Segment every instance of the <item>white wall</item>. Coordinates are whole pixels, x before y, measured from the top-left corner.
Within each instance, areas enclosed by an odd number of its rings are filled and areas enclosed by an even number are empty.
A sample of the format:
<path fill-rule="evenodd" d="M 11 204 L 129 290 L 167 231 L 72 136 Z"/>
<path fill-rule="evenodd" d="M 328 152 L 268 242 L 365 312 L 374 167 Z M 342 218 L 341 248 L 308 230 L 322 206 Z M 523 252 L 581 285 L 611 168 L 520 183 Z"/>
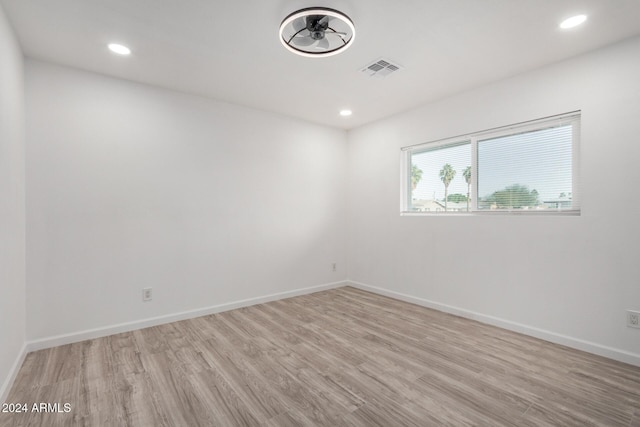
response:
<path fill-rule="evenodd" d="M 29 60 L 26 64 L 27 117 L 27 338 L 33 340 L 89 330 L 341 281 L 346 278 L 346 253 L 344 242 L 346 212 L 346 132 L 221 102 Z M 154 300 L 143 304 L 141 289 L 153 286 Z M 338 263 L 338 272 L 331 272 L 331 263 Z"/>
<path fill-rule="evenodd" d="M 640 310 L 639 222 L 640 202 L 636 189 L 640 179 L 640 37 L 599 51 L 455 96 L 349 132 L 349 279 L 440 308 L 640 364 L 640 330 L 625 327 L 625 309 Z M 400 147 L 570 111 L 582 109 L 581 171 L 582 217 L 434 217 L 403 217 L 399 216 Z M 424 84 L 439 84 L 425 78 Z"/>
<path fill-rule="evenodd" d="M 5 395 L 20 362 L 25 341 L 25 259 L 24 138 L 24 106 L 23 55 L 2 8 L 0 6 L 0 402 L 4 401 Z"/>
<path fill-rule="evenodd" d="M 34 61 L 27 60 L 27 339 L 32 341 L 228 303 L 340 281 L 348 277 L 355 282 L 516 329 L 623 359 L 640 362 L 640 331 L 625 327 L 625 309 L 640 309 L 639 265 L 634 247 L 640 236 L 635 213 L 640 207 L 634 186 L 640 179 L 638 135 L 640 99 L 640 39 L 635 39 L 559 64 L 455 96 L 350 132 L 347 139 L 344 132 L 237 106 Z M 581 158 L 583 215 L 579 217 L 399 217 L 399 147 L 569 111 L 583 110 Z M 7 328 L 1 339 L 18 347 L 25 337 Z M 142 303 L 141 288 L 154 287 L 154 301 Z M 20 269 L 14 271 L 16 302 L 21 299 Z M 14 184 L 19 207 L 20 179 L 1 179 Z M 20 97 L 5 112 L 19 115 Z M 19 323 L 21 307 L 9 306 Z M 16 206 L 16 230 L 23 226 Z M 338 273 L 329 270 L 332 262 L 338 262 Z"/>

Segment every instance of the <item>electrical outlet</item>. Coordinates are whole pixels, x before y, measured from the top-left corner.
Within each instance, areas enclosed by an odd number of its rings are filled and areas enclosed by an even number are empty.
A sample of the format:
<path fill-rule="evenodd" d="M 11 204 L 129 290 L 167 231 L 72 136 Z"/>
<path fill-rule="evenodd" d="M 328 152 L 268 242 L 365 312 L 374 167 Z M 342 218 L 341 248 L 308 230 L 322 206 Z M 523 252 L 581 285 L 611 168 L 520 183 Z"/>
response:
<path fill-rule="evenodd" d="M 636 328 L 640 328 L 640 312 L 639 312 L 628 310 L 627 313 L 627 326 L 630 327 Z"/>
<path fill-rule="evenodd" d="M 332 263 L 332 271 L 335 272 L 337 271 L 337 263 Z"/>
<path fill-rule="evenodd" d="M 143 294 L 143 301 L 151 301 L 152 299 L 152 288 L 150 287 L 148 288 L 143 288 L 142 292 Z"/>

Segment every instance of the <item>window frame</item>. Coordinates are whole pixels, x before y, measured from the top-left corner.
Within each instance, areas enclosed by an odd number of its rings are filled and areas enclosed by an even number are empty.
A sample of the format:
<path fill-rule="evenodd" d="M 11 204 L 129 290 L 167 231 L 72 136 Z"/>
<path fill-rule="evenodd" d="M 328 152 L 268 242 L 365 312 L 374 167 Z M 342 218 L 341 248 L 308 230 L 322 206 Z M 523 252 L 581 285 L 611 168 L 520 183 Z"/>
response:
<path fill-rule="evenodd" d="M 489 215 L 581 215 L 581 202 L 579 180 L 580 139 L 581 109 L 571 112 L 495 128 L 428 142 L 407 146 L 401 148 L 400 211 L 401 216 L 466 216 Z M 478 144 L 485 140 L 549 129 L 568 125 L 572 125 L 572 199 L 572 209 L 516 209 L 478 210 Z M 409 210 L 412 196 L 411 183 L 411 173 L 412 155 L 469 143 L 471 151 L 471 162 L 470 211 L 452 211 L 442 212 Z"/>

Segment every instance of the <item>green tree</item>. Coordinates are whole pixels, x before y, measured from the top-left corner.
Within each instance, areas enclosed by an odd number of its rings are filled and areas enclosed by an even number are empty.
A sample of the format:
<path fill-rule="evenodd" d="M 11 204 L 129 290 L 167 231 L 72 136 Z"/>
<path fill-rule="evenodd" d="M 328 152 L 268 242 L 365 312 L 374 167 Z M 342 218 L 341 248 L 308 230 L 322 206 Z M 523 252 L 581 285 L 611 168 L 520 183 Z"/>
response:
<path fill-rule="evenodd" d="M 540 205 L 539 196 L 539 194 L 537 190 L 535 189 L 533 189 L 530 194 L 533 199 L 533 206 L 537 206 Z"/>
<path fill-rule="evenodd" d="M 483 207 L 489 207 L 495 204 L 497 208 L 519 208 L 536 206 L 539 204 L 537 191 L 536 189 L 530 191 L 527 185 L 513 184 L 493 193 L 489 196 L 484 198 L 481 203 Z"/>
<path fill-rule="evenodd" d="M 447 201 L 457 203 L 468 201 L 466 196 L 464 194 L 456 193 L 454 194 L 449 194 L 447 198 Z"/>
<path fill-rule="evenodd" d="M 416 188 L 422 177 L 423 171 L 420 169 L 414 164 L 412 164 L 411 169 L 411 182 L 412 192 Z"/>
<path fill-rule="evenodd" d="M 467 196 L 467 211 L 469 211 L 470 190 L 471 180 L 471 166 L 467 166 L 462 173 L 464 177 L 468 187 Z"/>
<path fill-rule="evenodd" d="M 440 172 L 439 175 L 445 187 L 445 198 L 444 196 L 445 204 L 445 213 L 448 207 L 447 205 L 448 187 L 451 182 L 454 178 L 456 174 L 456 172 L 451 165 L 447 163 L 443 167 Z"/>

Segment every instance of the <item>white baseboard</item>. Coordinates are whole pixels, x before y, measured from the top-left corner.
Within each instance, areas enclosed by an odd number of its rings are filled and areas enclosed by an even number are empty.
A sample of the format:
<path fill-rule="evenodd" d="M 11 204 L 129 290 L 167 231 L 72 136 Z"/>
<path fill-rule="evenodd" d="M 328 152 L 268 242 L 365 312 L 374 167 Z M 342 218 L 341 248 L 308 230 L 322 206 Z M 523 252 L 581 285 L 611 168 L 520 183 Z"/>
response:
<path fill-rule="evenodd" d="M 26 342 L 26 350 L 29 352 L 82 341 L 145 328 L 222 312 L 244 307 L 292 297 L 309 294 L 348 285 L 347 281 L 341 281 L 262 296 L 218 305 L 141 320 L 92 329 L 30 341 Z"/>
<path fill-rule="evenodd" d="M 429 308 L 443 312 L 452 314 L 527 335 L 547 341 L 601 356 L 640 367 L 640 354 L 633 353 L 568 336 L 514 322 L 472 311 L 432 301 L 353 281 L 349 281 L 348 285 L 356 288 Z"/>
<path fill-rule="evenodd" d="M 26 344 L 24 344 L 21 349 L 10 371 L 8 376 L 5 381 L 2 385 L 0 389 L 0 403 L 4 403 L 8 397 L 11 388 L 15 380 L 22 365 L 28 352 Z"/>
<path fill-rule="evenodd" d="M 30 341 L 25 344 L 16 360 L 9 376 L 0 389 L 0 402 L 4 402 L 23 362 L 28 352 L 97 338 L 163 324 L 222 312 L 244 307 L 346 286 L 350 286 L 367 291 L 444 312 L 456 315 L 573 348 L 630 364 L 640 367 L 640 355 L 622 350 L 544 330 L 499 318 L 424 299 L 353 281 L 341 281 L 326 284 L 252 298 L 193 310 L 87 330 Z"/>

